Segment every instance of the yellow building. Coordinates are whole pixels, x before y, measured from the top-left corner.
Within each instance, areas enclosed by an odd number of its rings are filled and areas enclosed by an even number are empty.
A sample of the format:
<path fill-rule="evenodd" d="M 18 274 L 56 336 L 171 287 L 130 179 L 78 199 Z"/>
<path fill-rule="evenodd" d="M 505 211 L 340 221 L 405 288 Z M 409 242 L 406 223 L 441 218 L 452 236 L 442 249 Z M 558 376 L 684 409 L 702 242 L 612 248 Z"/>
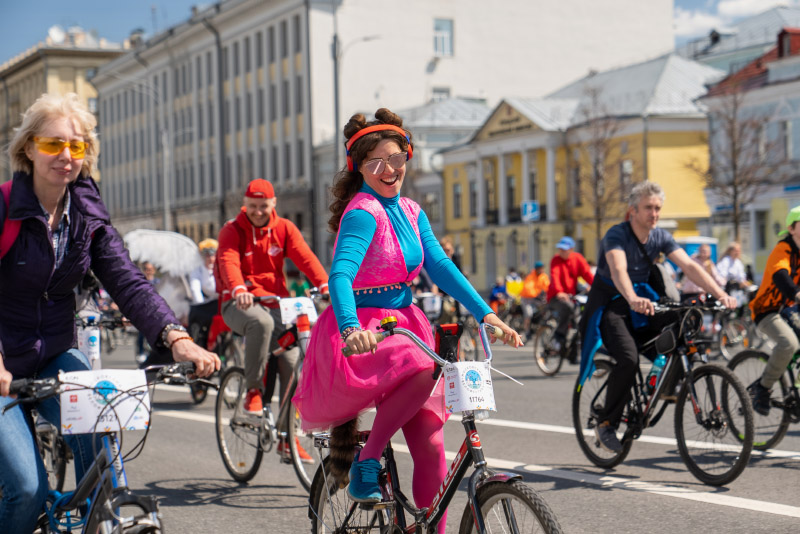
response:
<path fill-rule="evenodd" d="M 479 290 L 487 290 L 498 276 L 505 275 L 512 266 L 524 273 L 539 259 L 547 264 L 555 252 L 555 243 L 564 235 L 575 237 L 578 249 L 590 260 L 597 260 L 598 236 L 624 218 L 627 196 L 633 183 L 648 179 L 663 185 L 667 199 L 661 215 L 661 225 L 679 236 L 699 235 L 698 223 L 703 225 L 709 215 L 700 178 L 687 167 L 693 161 L 707 161 L 706 116 L 693 100 L 705 92 L 704 84 L 722 74 L 717 70 L 670 54 L 654 60 L 606 72 L 593 74 L 541 99 L 504 99 L 467 144 L 444 152 L 445 229 L 461 252 L 463 270 Z"/>
<path fill-rule="evenodd" d="M 74 92 L 84 101 L 92 112 L 97 113 L 97 92 L 90 82 L 98 68 L 123 52 L 122 45 L 109 43 L 75 26 L 64 32 L 58 25 L 50 29 L 46 40 L 0 65 L 0 145 L 7 146 L 13 135 L 14 129 L 20 125 L 22 113 L 43 93 L 62 93 Z M 11 177 L 10 163 L 4 150 L 0 158 L 5 177 L 2 182 Z"/>

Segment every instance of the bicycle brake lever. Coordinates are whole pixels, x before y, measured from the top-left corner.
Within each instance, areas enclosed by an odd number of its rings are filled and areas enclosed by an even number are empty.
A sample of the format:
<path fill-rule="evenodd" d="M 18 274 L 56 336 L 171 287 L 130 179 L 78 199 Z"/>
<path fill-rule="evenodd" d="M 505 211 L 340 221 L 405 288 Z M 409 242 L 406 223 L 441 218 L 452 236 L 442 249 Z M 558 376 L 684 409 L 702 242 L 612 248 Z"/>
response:
<path fill-rule="evenodd" d="M 27 399 L 25 399 L 18 398 L 13 401 L 5 406 L 2 411 L 3 415 L 9 410 L 20 404 L 22 404 Z"/>

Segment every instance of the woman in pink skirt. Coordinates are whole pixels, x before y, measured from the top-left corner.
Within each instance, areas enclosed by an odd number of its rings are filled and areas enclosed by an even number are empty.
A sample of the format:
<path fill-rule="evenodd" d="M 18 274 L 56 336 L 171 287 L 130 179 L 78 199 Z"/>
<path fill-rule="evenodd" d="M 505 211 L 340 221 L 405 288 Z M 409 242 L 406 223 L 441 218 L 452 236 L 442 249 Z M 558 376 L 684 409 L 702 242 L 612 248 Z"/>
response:
<path fill-rule="evenodd" d="M 338 233 L 329 283 L 332 305 L 323 313 L 313 329 L 297 392 L 294 400 L 308 429 L 325 429 L 353 422 L 363 410 L 378 407 L 370 438 L 352 463 L 348 491 L 353 501 L 376 502 L 381 498 L 377 478 L 381 453 L 393 434 L 402 428 L 414 462 L 413 493 L 417 506 L 429 506 L 446 472 L 442 428 L 445 420 L 442 383 L 431 396 L 433 362 L 404 336 L 391 336 L 378 346 L 374 333 L 383 317 L 396 316 L 399 327 L 408 328 L 433 347 L 432 327 L 422 311 L 412 303 L 411 283 L 423 266 L 436 284 L 463 304 L 477 319 L 501 328 L 508 345 L 521 346 L 519 335 L 496 316 L 443 251 L 431 229 L 427 216 L 414 201 L 399 196 L 406 170 L 406 161 L 412 157 L 411 134 L 402 128 L 401 118 L 384 108 L 376 111 L 376 120 L 367 122 L 362 114 L 354 115 L 344 128 L 348 166 L 337 174 L 329 227 Z M 346 345 L 355 354 L 346 359 L 340 350 Z M 337 443 L 332 443 L 333 457 Z"/>

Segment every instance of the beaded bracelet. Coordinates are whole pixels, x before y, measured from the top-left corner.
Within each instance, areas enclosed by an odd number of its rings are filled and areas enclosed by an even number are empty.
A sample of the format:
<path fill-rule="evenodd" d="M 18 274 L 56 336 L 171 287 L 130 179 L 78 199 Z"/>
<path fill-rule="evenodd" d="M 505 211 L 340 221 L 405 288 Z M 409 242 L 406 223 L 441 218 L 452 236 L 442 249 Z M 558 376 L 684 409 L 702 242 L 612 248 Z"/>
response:
<path fill-rule="evenodd" d="M 171 350 L 174 345 L 178 342 L 184 340 L 194 341 L 192 337 L 188 335 L 184 336 L 182 336 L 177 338 L 170 343 L 168 347 Z"/>
<path fill-rule="evenodd" d="M 362 330 L 359 326 L 358 326 L 352 326 L 344 328 L 341 332 L 341 339 L 345 342 L 348 336 L 355 332 L 363 331 Z"/>

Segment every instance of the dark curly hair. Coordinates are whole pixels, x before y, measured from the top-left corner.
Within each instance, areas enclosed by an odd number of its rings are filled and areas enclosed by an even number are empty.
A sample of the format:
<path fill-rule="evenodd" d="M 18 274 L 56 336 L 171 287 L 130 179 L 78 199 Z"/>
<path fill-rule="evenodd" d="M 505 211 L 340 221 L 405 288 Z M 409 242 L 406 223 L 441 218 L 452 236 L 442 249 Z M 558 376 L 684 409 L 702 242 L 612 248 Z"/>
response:
<path fill-rule="evenodd" d="M 350 171 L 346 166 L 336 173 L 331 191 L 334 200 L 329 208 L 332 214 L 328 222 L 329 229 L 334 233 L 338 232 L 341 217 L 348 204 L 360 189 L 364 180 L 360 171 Z M 368 153 L 374 149 L 382 139 L 389 139 L 394 140 L 403 151 L 407 150 L 410 144 L 411 133 L 406 130 L 408 139 L 397 131 L 389 130 L 368 133 L 357 140 L 350 150 L 350 156 L 358 169 Z M 402 127 L 403 122 L 401 118 L 386 108 L 379 108 L 375 114 L 375 120 L 367 122 L 363 114 L 353 115 L 345 126 L 343 131 L 346 142 L 358 132 L 364 128 L 375 125 L 386 124 Z"/>

